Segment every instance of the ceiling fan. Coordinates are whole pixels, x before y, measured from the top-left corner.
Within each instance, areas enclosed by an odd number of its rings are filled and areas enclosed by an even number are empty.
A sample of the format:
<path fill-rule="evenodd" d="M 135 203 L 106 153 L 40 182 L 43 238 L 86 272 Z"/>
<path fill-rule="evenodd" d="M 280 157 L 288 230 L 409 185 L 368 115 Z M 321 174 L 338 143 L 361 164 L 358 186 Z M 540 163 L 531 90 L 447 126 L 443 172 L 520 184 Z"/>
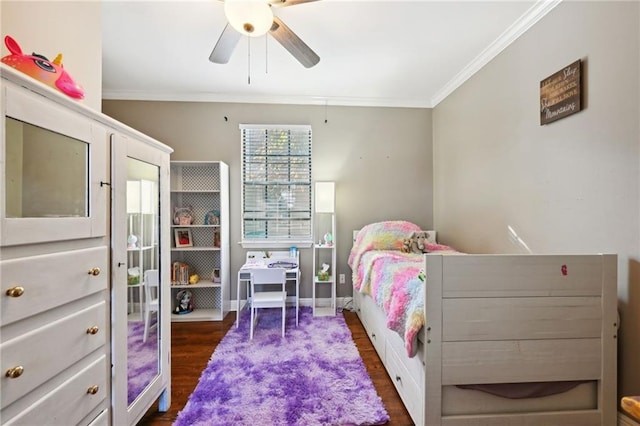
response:
<path fill-rule="evenodd" d="M 225 14 L 228 21 L 209 58 L 212 63 L 227 64 L 235 47 L 243 35 L 254 37 L 262 36 L 268 32 L 307 69 L 319 63 L 320 57 L 273 13 L 271 9 L 312 2 L 318 0 L 223 0 L 225 4 Z"/>

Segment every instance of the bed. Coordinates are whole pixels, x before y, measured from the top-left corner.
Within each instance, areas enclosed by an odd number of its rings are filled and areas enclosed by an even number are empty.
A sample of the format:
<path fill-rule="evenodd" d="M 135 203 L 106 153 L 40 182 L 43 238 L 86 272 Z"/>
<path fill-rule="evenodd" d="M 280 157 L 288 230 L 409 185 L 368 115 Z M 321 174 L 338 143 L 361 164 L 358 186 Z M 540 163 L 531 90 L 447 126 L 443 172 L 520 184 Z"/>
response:
<path fill-rule="evenodd" d="M 405 221 L 389 221 L 367 225 L 358 232 L 348 261 L 353 273 L 354 303 L 358 316 L 414 422 L 430 426 L 513 425 L 607 426 L 616 424 L 617 256 L 608 254 L 534 255 L 463 254 L 430 240 L 425 254 L 401 253 L 402 241 L 419 227 Z"/>

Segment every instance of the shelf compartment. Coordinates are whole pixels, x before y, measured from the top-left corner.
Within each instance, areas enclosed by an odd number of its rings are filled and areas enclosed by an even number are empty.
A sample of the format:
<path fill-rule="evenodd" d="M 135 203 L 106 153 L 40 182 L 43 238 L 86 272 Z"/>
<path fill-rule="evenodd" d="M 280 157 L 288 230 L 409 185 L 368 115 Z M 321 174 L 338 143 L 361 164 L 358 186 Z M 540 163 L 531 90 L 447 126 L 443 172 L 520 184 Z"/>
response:
<path fill-rule="evenodd" d="M 215 309 L 194 308 L 194 310 L 187 314 L 171 314 L 171 318 L 172 322 L 183 322 L 206 321 L 217 321 L 221 319 L 222 314 L 220 309 Z"/>

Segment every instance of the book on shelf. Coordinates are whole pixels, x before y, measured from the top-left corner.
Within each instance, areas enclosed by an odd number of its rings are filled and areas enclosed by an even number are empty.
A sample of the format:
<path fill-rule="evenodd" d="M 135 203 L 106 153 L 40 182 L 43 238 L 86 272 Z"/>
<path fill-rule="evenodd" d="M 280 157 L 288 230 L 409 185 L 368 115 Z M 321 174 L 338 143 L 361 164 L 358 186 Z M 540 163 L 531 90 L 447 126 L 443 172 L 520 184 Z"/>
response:
<path fill-rule="evenodd" d="M 188 264 L 181 262 L 177 261 L 172 264 L 171 277 L 171 285 L 185 285 L 189 284 L 189 276 L 190 278 L 189 269 L 190 269 Z"/>

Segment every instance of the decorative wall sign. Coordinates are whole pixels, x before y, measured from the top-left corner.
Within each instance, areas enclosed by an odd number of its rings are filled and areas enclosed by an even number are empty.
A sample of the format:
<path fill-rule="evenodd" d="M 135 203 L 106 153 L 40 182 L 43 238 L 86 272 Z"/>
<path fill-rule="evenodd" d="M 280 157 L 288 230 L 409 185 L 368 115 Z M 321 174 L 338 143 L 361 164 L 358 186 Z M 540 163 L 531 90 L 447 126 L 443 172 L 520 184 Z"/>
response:
<path fill-rule="evenodd" d="M 543 125 L 568 116 L 581 110 L 581 60 L 578 60 L 540 82 L 540 124 Z"/>

